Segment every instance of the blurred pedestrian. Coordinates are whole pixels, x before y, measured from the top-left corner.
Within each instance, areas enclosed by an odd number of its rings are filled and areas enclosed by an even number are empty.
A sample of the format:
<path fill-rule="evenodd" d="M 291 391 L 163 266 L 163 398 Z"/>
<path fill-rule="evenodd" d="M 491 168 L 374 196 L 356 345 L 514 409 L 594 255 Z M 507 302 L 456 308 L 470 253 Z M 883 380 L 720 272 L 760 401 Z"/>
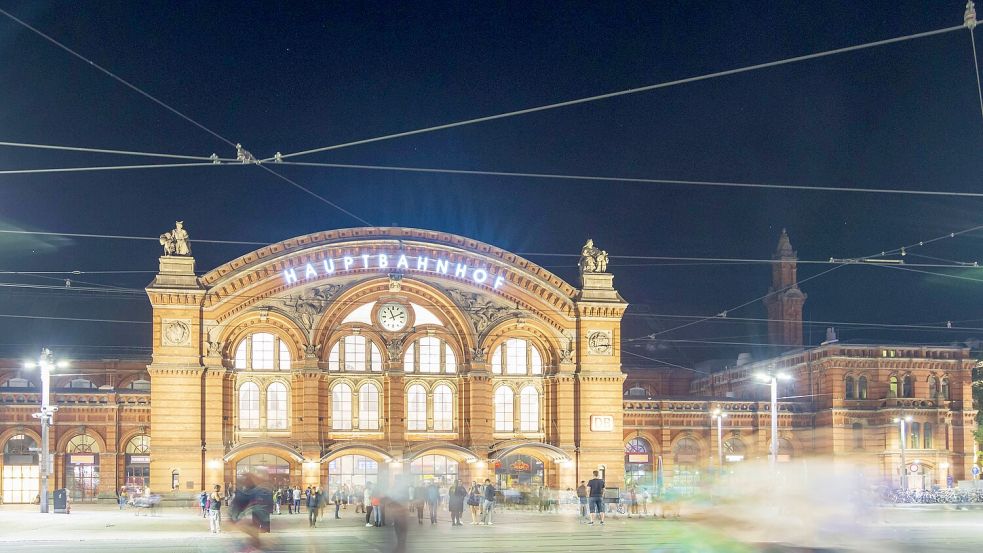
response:
<path fill-rule="evenodd" d="M 425 490 L 425 500 L 430 520 L 431 525 L 437 524 L 437 512 L 440 502 L 440 495 L 439 490 L 435 481 L 431 481 Z"/>
<path fill-rule="evenodd" d="M 472 485 L 468 493 L 467 502 L 471 515 L 472 521 L 472 525 L 478 525 L 481 509 L 481 489 L 477 482 L 473 481 Z"/>
<path fill-rule="evenodd" d="M 220 533 L 221 509 L 223 498 L 220 485 L 214 485 L 213 492 L 207 497 L 208 503 L 208 510 L 211 533 Z"/>
<path fill-rule="evenodd" d="M 486 479 L 484 485 L 483 493 L 482 516 L 482 525 L 493 525 L 492 517 L 496 496 L 496 489 L 489 479 Z"/>
<path fill-rule="evenodd" d="M 322 493 L 315 487 L 308 496 L 307 501 L 307 505 L 309 513 L 309 524 L 311 528 L 316 528 L 317 517 L 320 512 Z"/>
<path fill-rule="evenodd" d="M 293 513 L 298 514 L 300 513 L 301 496 L 302 494 L 301 489 L 298 487 L 293 489 Z"/>
<path fill-rule="evenodd" d="M 465 500 L 468 493 L 461 482 L 458 479 L 449 489 L 448 505 L 452 521 L 452 526 L 462 526 L 461 517 L 463 513 Z"/>

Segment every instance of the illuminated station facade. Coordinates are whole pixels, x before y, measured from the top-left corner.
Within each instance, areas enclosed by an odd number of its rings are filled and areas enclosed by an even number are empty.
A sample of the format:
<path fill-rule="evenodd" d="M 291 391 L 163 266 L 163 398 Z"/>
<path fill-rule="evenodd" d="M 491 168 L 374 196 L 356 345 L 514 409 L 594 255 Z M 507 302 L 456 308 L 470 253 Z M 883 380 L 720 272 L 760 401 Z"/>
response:
<path fill-rule="evenodd" d="M 191 252 L 161 256 L 159 272 L 146 290 L 153 308 L 153 359 L 72 362 L 71 375 L 52 377 L 53 403 L 59 406 L 51 433 L 52 488 L 68 488 L 76 500 L 110 498 L 121 486 L 183 496 L 217 484 L 234 487 L 240 474 L 265 469 L 275 486 L 350 486 L 424 480 L 490 480 L 508 488 L 572 488 L 599 469 L 610 485 L 695 487 L 715 470 L 719 452 L 712 417 L 715 408 L 729 413 L 723 422 L 724 467 L 766 457 L 771 437 L 767 387 L 753 381 L 757 371 L 781 369 L 793 378 L 781 384 L 779 462 L 792 462 L 817 453 L 861 464 L 872 478 L 899 480 L 899 416 L 912 417 L 906 437 L 910 487 L 927 487 L 970 478 L 974 428 L 970 351 L 960 348 L 843 345 L 831 340 L 818 347 L 802 349 L 801 315 L 805 297 L 795 282 L 795 256 L 783 232 L 776 255 L 773 288 L 767 301 L 772 339 L 790 351 L 766 360 L 735 363 L 698 378 L 688 371 L 622 368 L 620 324 L 628 304 L 614 288 L 605 253 L 588 242 L 582 251 L 579 288 L 514 254 L 471 239 L 440 232 L 403 228 L 357 228 L 310 234 L 261 248 L 198 276 Z M 16 360 L 0 361 L 0 492 L 5 503 L 30 502 L 37 494 L 39 425 L 32 415 L 40 403 L 38 377 Z"/>

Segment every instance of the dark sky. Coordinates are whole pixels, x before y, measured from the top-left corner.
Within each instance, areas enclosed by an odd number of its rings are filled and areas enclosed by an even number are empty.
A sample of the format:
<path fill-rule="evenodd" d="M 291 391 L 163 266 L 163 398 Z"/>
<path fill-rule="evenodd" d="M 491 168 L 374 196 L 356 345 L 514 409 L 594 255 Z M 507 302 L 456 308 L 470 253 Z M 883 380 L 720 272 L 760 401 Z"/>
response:
<path fill-rule="evenodd" d="M 1 7 L 229 139 L 265 157 L 665 81 L 961 24 L 963 2 L 594 2 L 434 3 L 84 2 L 0 1 Z M 983 192 L 980 180 L 983 128 L 968 30 L 655 91 L 299 158 L 306 161 L 762 183 Z M 867 255 L 983 224 L 982 199 L 394 173 L 280 166 L 275 169 L 370 222 L 437 229 L 470 236 L 516 252 L 577 253 L 588 236 L 611 253 L 616 286 L 632 304 L 623 334 L 638 337 L 686 323 L 660 315 L 712 315 L 765 294 L 771 277 L 768 264 L 667 265 L 617 256 L 768 258 L 784 226 L 803 260 Z M 0 228 L 155 237 L 183 218 L 192 238 L 272 242 L 319 230 L 357 226 L 359 222 L 254 166 L 215 167 L 0 177 Z M 0 19 L 0 140 L 7 141 L 233 157 L 230 147 L 4 17 Z M 841 340 L 949 343 L 983 335 L 983 283 L 881 267 L 849 266 L 805 283 L 808 320 L 936 325 L 940 331 L 839 327 Z M 8 271 L 149 271 L 137 273 L 74 276 L 79 280 L 140 289 L 151 279 L 161 249 L 154 241 L 0 236 L 0 269 Z M 69 355 L 117 356 L 150 343 L 149 325 L 0 318 L 0 355 L 32 355 L 38 343 L 56 344 Z M 0 314 L 149 320 L 146 297 L 0 287 Z M 762 340 L 763 323 L 730 319 L 662 334 L 668 341 L 632 351 L 682 364 L 754 350 Z M 144 159 L 0 147 L 0 169 L 152 163 Z M 983 259 L 983 230 L 910 250 L 907 262 L 936 262 L 913 254 L 963 262 Z M 206 270 L 254 248 L 195 243 L 198 269 Z M 575 283 L 575 258 L 528 256 Z M 925 270 L 983 280 L 983 269 Z M 59 284 L 39 277 L 0 275 L 2 282 Z M 761 318 L 765 309 L 758 302 L 728 315 Z M 831 265 L 802 265 L 800 279 L 828 270 Z M 818 344 L 826 324 L 808 326 L 807 340 Z"/>

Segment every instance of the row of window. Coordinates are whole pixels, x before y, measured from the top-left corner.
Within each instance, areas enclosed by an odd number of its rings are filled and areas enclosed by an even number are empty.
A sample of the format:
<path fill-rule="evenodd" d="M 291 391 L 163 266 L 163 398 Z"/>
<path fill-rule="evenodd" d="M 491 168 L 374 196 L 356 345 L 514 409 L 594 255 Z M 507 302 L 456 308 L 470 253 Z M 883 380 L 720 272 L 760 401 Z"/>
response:
<path fill-rule="evenodd" d="M 905 447 L 912 449 L 933 449 L 933 437 L 934 427 L 932 423 L 926 422 L 923 425 L 917 422 L 913 422 L 906 425 L 906 434 Z M 852 423 L 852 429 L 853 445 L 854 449 L 864 449 L 864 432 L 862 423 Z"/>
<path fill-rule="evenodd" d="M 868 381 L 866 376 L 862 376 L 856 379 L 852 376 L 847 376 L 844 381 L 845 399 L 855 399 L 864 400 L 868 399 Z M 895 397 L 910 398 L 914 397 L 913 380 L 912 375 L 906 375 L 900 379 L 896 376 L 891 376 L 889 380 L 889 389 Z M 939 378 L 931 375 L 928 380 L 929 398 L 934 399 L 938 397 L 946 400 L 950 399 L 950 385 L 948 377 Z"/>
<path fill-rule="evenodd" d="M 287 345 L 272 333 L 254 333 L 244 339 L 236 349 L 234 368 L 242 370 L 291 370 L 291 357 Z M 374 342 L 359 334 L 352 334 L 337 340 L 329 351 L 328 370 L 334 372 L 381 372 L 383 365 L 381 350 Z M 434 336 L 425 336 L 408 345 L 403 356 L 404 371 L 408 373 L 441 374 L 453 374 L 457 372 L 457 360 L 454 351 L 446 341 Z M 541 375 L 543 370 L 542 356 L 538 348 L 528 340 L 513 338 L 498 346 L 491 355 L 492 372 L 496 374 L 515 375 Z"/>
<path fill-rule="evenodd" d="M 350 384 L 341 382 L 331 388 L 331 429 L 339 431 L 376 431 L 380 429 L 380 387 L 374 382 L 364 382 L 355 391 Z M 448 432 L 454 430 L 454 413 L 455 399 L 453 389 L 445 384 L 439 384 L 429 391 L 422 384 L 412 384 L 406 390 L 406 427 L 408 431 Z M 517 411 L 519 432 L 539 432 L 540 393 L 533 385 L 526 385 L 517 394 L 508 386 L 499 386 L 494 393 L 495 432 L 515 432 Z M 240 430 L 258 430 L 262 427 L 263 413 L 260 387 L 254 382 L 244 382 L 239 389 L 238 417 Z M 270 430 L 286 430 L 288 426 L 288 411 L 287 388 L 283 382 L 272 382 L 265 388 L 265 429 Z"/>

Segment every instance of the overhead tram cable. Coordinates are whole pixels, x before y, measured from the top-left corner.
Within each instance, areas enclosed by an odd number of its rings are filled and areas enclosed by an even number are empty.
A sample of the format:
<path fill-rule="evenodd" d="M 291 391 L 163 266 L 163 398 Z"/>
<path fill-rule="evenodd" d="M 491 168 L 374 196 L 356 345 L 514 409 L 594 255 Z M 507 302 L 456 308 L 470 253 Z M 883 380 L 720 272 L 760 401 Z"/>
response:
<path fill-rule="evenodd" d="M 829 186 L 816 186 L 725 181 L 714 181 L 675 179 L 667 179 L 589 175 L 473 170 L 398 166 L 330 163 L 308 162 L 281 162 L 286 165 L 346 169 L 463 175 L 560 180 L 572 180 L 645 184 L 764 189 L 791 190 L 818 192 L 838 192 L 928 196 L 983 198 L 983 192 L 932 190 L 925 189 L 915 190 L 892 188 L 860 188 Z"/>
<path fill-rule="evenodd" d="M 198 156 L 149 152 L 93 148 L 70 146 L 0 141 L 0 146 L 11 147 L 65 151 L 117 155 L 145 157 L 154 157 L 174 159 L 205 161 L 214 163 L 219 162 L 233 162 L 237 160 L 230 158 L 219 158 L 215 153 L 210 156 Z"/>
<path fill-rule="evenodd" d="M 85 62 L 94 68 L 181 118 L 225 143 L 229 146 L 235 148 L 239 154 L 237 161 L 245 163 L 257 161 L 250 155 L 250 160 L 242 157 L 243 150 L 241 144 L 235 143 L 188 116 L 147 92 L 77 52 L 10 13 L 0 8 L 0 13 L 43 38 L 73 56 Z M 335 203 L 290 179 L 281 175 L 269 168 L 256 164 L 268 172 L 291 184 L 291 185 L 365 224 L 372 226 L 369 222 L 362 218 L 357 216 Z"/>
<path fill-rule="evenodd" d="M 966 24 L 956 26 L 824 51 L 748 66 L 726 70 L 618 91 L 527 108 L 407 131 L 285 154 L 279 154 L 260 161 L 266 162 L 280 160 L 317 153 L 448 129 L 539 112 L 655 90 L 728 76 L 861 50 L 944 34 L 966 28 Z"/>

